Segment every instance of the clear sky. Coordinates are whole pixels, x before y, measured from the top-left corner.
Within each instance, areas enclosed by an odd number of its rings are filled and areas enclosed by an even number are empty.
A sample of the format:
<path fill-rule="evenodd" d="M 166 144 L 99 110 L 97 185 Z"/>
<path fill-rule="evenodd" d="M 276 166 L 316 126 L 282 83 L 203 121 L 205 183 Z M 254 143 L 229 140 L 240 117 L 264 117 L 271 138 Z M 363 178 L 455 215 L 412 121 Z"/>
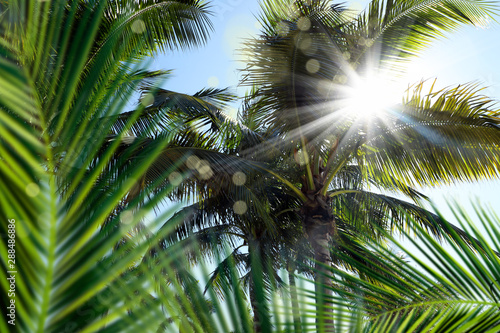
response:
<path fill-rule="evenodd" d="M 174 69 L 173 76 L 163 84 L 163 88 L 185 93 L 194 93 L 205 87 L 232 87 L 242 97 L 245 90 L 242 88 L 236 89 L 240 76 L 238 69 L 243 68 L 242 57 L 237 54 L 244 38 L 258 32 L 257 17 L 259 13 L 258 0 L 212 0 L 212 6 L 214 30 L 209 41 L 205 46 L 192 50 L 165 55 L 160 55 L 154 58 L 152 67 L 156 69 Z M 485 29 L 465 27 L 436 42 L 415 61 L 407 78 L 407 84 L 415 83 L 423 79 L 438 79 L 437 84 L 441 87 L 470 82 L 478 82 L 488 87 L 483 93 L 500 101 L 500 23 L 491 22 Z M 469 211 L 473 211 L 469 202 L 478 200 L 487 208 L 493 209 L 500 217 L 500 181 L 484 181 L 476 184 L 463 184 L 436 189 L 434 188 L 421 190 L 431 198 L 448 219 L 454 220 L 446 205 L 446 200 L 456 199 Z M 349 1 L 348 3 L 352 8 L 360 10 L 366 6 L 367 1 Z M 496 19 L 500 21 L 500 16 Z"/>

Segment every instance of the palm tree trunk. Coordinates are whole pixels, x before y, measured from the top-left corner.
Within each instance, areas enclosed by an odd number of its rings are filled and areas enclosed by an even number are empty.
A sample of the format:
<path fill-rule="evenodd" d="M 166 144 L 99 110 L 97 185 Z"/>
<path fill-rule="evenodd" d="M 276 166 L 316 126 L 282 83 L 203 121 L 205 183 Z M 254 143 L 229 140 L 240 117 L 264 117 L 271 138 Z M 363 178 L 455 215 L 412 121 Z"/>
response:
<path fill-rule="evenodd" d="M 251 304 L 254 315 L 254 332 L 258 333 L 270 331 L 270 321 L 268 307 L 267 308 L 265 293 L 263 281 L 264 277 L 263 273 L 264 265 L 263 267 L 262 255 L 260 252 L 260 247 L 257 241 L 249 240 L 249 244 L 248 249 L 250 257 L 251 267 L 249 287 L 250 299 Z"/>
<path fill-rule="evenodd" d="M 253 320 L 253 324 L 254 332 L 257 333 L 261 333 L 262 329 L 260 317 L 260 311 L 258 306 L 258 302 L 253 281 L 251 281 L 249 286 L 250 300 L 251 305 L 254 315 Z"/>
<path fill-rule="evenodd" d="M 317 314 L 318 316 L 316 320 L 318 332 L 335 332 L 333 313 L 333 304 L 331 301 L 333 295 L 332 284 L 333 275 L 330 269 L 333 264 L 331 258 L 329 245 L 332 238 L 336 237 L 336 226 L 334 217 L 331 211 L 330 201 L 330 197 L 317 194 L 312 195 L 308 195 L 309 200 L 303 206 L 301 211 L 306 235 L 313 249 L 316 262 L 315 287 L 317 300 L 316 301 Z"/>
<path fill-rule="evenodd" d="M 294 326 L 294 332 L 298 333 L 302 333 L 301 326 L 301 321 L 299 311 L 299 305 L 297 292 L 296 287 L 294 272 L 294 266 L 291 262 L 288 266 L 289 285 L 290 289 L 291 301 L 292 311 Z"/>

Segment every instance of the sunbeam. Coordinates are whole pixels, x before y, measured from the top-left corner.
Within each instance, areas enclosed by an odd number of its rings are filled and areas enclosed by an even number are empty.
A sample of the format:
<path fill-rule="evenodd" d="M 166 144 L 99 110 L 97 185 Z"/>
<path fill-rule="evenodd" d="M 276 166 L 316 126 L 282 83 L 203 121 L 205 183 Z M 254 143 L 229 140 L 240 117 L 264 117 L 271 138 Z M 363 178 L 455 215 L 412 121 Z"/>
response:
<path fill-rule="evenodd" d="M 381 116 L 382 113 L 389 108 L 401 102 L 401 97 L 404 90 L 399 83 L 374 74 L 363 77 L 357 76 L 353 78 L 351 84 L 344 88 L 344 98 L 342 102 L 344 109 L 353 115 L 357 118 L 369 118 Z"/>

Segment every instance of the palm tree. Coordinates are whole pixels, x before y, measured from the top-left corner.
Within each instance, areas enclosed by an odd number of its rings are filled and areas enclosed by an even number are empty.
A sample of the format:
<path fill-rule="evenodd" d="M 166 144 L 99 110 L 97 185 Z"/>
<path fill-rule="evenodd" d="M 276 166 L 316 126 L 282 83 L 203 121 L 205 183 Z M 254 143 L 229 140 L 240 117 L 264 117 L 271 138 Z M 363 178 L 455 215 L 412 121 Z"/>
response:
<path fill-rule="evenodd" d="M 12 284 L 2 284 L 2 306 L 11 306 L 10 317 L 1 317 L 0 326 L 2 331 L 41 332 L 115 330 L 126 327 L 141 327 L 146 330 L 157 329 L 166 318 L 160 302 L 167 308 L 170 316 L 186 322 L 186 313 L 172 295 L 183 295 L 182 287 L 175 285 L 164 295 L 152 298 L 155 271 L 143 269 L 138 264 L 152 241 L 135 228 L 140 218 L 158 203 L 159 199 L 151 199 L 142 210 L 134 201 L 127 206 L 138 215 L 114 214 L 119 204 L 128 197 L 135 184 L 129 180 L 142 177 L 157 157 L 161 146 L 137 154 L 133 166 L 120 159 L 109 164 L 110 157 L 115 156 L 121 139 L 126 137 L 133 121 L 139 117 L 140 111 L 129 114 L 129 119 L 122 129 L 111 131 L 125 104 L 115 93 L 119 86 L 124 96 L 131 94 L 138 80 L 152 75 L 144 75 L 131 64 L 141 57 L 141 38 L 130 32 L 131 18 L 147 18 L 150 23 L 169 22 L 158 36 L 151 30 L 151 39 L 143 51 L 152 51 L 157 43 L 164 39 L 170 40 L 179 32 L 178 41 L 183 40 L 182 46 L 196 44 L 202 31 L 206 31 L 205 23 L 192 25 L 204 14 L 197 2 L 183 2 L 183 12 L 164 21 L 178 3 L 170 2 L 158 3 L 154 6 L 147 2 L 76 1 L 55 1 L 13 1 L 2 5 L 2 17 L 0 21 L 1 58 L 0 63 L 0 174 L 1 218 L 8 223 L 1 223 L 1 233 L 12 237 L 2 237 L 2 278 L 12 277 Z M 172 276 L 171 260 L 180 260 L 173 247 L 160 256 L 163 260 L 155 269 Z M 115 243 L 125 237 L 134 237 L 136 247 L 123 246 L 110 253 Z M 199 318 L 194 325 L 199 329 L 205 322 Z M 103 225 L 106 232 L 96 234 L 96 229 Z M 105 19 L 112 9 L 119 9 L 116 13 Z M 118 169 L 127 171 L 118 175 Z"/>
<path fill-rule="evenodd" d="M 372 1 L 367 10 L 358 15 L 352 15 L 328 1 L 292 1 L 279 0 L 263 2 L 261 15 L 262 35 L 249 42 L 246 51 L 253 56 L 246 69 L 245 83 L 257 88 L 255 107 L 252 114 L 269 132 L 278 133 L 287 144 L 279 147 L 287 151 L 289 160 L 295 159 L 303 171 L 301 177 L 291 181 L 269 170 L 277 178 L 282 180 L 302 203 L 300 214 L 304 232 L 314 250 L 318 273 L 316 277 L 320 295 L 332 296 L 331 288 L 325 288 L 331 279 L 332 256 L 329 245 L 337 243 L 339 222 L 350 215 L 346 202 L 358 202 L 363 197 L 370 197 L 381 205 L 378 213 L 388 217 L 394 213 L 388 199 L 365 191 L 366 187 L 352 188 L 335 184 L 334 180 L 343 172 L 353 168 L 366 181 L 371 178 L 377 186 L 392 190 L 398 190 L 418 201 L 419 197 L 411 188 L 417 185 L 433 185 L 496 176 L 499 164 L 497 119 L 492 109 L 492 101 L 480 95 L 478 86 L 468 85 L 437 91 L 432 88 L 428 94 L 422 94 L 423 84 L 416 85 L 398 107 L 392 107 L 384 113 L 362 116 L 350 106 L 353 100 L 366 97 L 352 95 L 353 88 L 369 79 L 369 73 L 400 74 L 402 65 L 443 32 L 453 30 L 462 24 L 480 25 L 484 16 L 490 16 L 494 11 L 493 5 L 487 2 L 463 3 L 459 1 Z M 319 328 L 333 329 L 332 318 L 319 323 Z M 331 304 L 326 300 L 319 300 L 318 311 Z M 257 146 L 253 154 L 261 152 Z"/>
<path fill-rule="evenodd" d="M 186 254 L 193 263 L 198 264 L 202 261 L 215 261 L 216 266 L 209 279 L 205 292 L 208 288 L 213 289 L 223 300 L 228 288 L 248 290 L 254 317 L 254 330 L 258 332 L 270 330 L 270 318 L 265 317 L 270 312 L 259 305 L 267 303 L 264 299 L 270 297 L 271 292 L 283 286 L 283 282 L 277 271 L 285 265 L 283 251 L 293 251 L 302 237 L 294 210 L 289 208 L 293 206 L 294 198 L 283 192 L 278 182 L 268 179 L 265 184 L 259 184 L 261 176 L 257 174 L 252 178 L 247 178 L 240 172 L 234 179 L 232 185 L 227 184 L 221 192 L 184 207 L 163 224 L 162 228 L 176 225 L 174 232 L 163 239 L 158 246 L 162 250 L 180 242 L 186 249 Z M 211 176 L 216 179 L 222 179 L 221 173 Z M 180 188 L 187 188 L 188 184 L 179 185 Z M 255 203 L 247 207 L 245 201 Z M 239 273 L 234 275 L 233 269 Z M 228 247 L 231 252 L 227 255 Z M 303 257 L 308 257 L 303 253 Z"/>
<path fill-rule="evenodd" d="M 253 280 L 251 269 L 257 267 L 255 263 L 251 265 L 251 253 L 258 253 L 260 263 L 274 263 L 261 265 L 267 286 L 272 286 L 274 281 L 279 281 L 279 277 L 274 271 L 280 267 L 290 268 L 290 278 L 293 283 L 296 264 L 294 260 L 294 245 L 303 238 L 300 211 L 301 202 L 274 175 L 281 175 L 280 180 L 287 179 L 289 183 L 301 176 L 300 167 L 293 160 L 291 165 L 286 152 L 275 147 L 264 154 L 255 153 L 251 148 L 257 143 L 262 144 L 272 142 L 278 146 L 287 146 L 281 138 L 265 132 L 265 128 L 247 116 L 252 105 L 242 111 L 239 124 L 221 116 L 223 123 L 218 123 L 217 138 L 231 138 L 231 146 L 215 145 L 207 149 L 202 143 L 191 141 L 192 146 L 174 147 L 163 152 L 163 158 L 156 163 L 158 169 L 172 167 L 179 156 L 176 148 L 190 155 L 189 159 L 175 166 L 179 171 L 186 172 L 195 159 L 198 163 L 201 158 L 212 159 L 210 164 L 214 171 L 207 181 L 199 171 L 196 178 L 189 178 L 182 183 L 179 179 L 173 198 L 191 197 L 200 199 L 178 211 L 164 226 L 178 225 L 175 232 L 161 242 L 160 248 L 165 248 L 180 241 L 184 243 L 189 257 L 194 262 L 221 257 L 220 253 L 225 251 L 228 245 L 233 251 L 227 258 L 222 257 L 210 280 L 220 289 L 234 285 L 233 279 L 242 279 L 251 285 Z M 348 254 L 354 259 L 376 269 L 375 265 L 363 256 L 371 254 L 363 247 L 352 242 L 353 238 L 383 241 L 384 235 L 379 228 L 389 231 L 394 225 L 408 225 L 408 215 L 439 238 L 446 222 L 418 206 L 387 195 L 366 191 L 367 182 L 377 184 L 377 179 L 363 176 L 360 166 L 351 165 L 342 168 L 330 182 L 341 200 L 337 200 L 330 210 L 335 214 L 338 231 L 335 251 L 331 252 L 333 262 L 337 266 L 356 271 L 361 276 L 367 276 L 335 254 L 339 253 Z M 266 294 L 266 288 L 260 293 L 252 293 L 251 302 L 254 314 L 254 326 L 256 331 L 270 325 L 269 318 L 263 318 L 264 324 L 258 317 L 257 297 Z M 421 194 L 393 180 L 392 184 L 386 185 L 386 189 L 399 189 L 404 193 L 410 193 L 413 198 L 425 198 Z M 189 249 L 194 243 L 201 247 L 202 256 L 197 258 Z M 244 203 L 247 210 L 244 214 L 234 207 L 236 203 Z M 230 262 L 234 264 L 244 277 L 232 274 Z M 302 257 L 308 257 L 308 249 L 303 247 L 300 251 Z M 295 316 L 297 331 L 300 326 L 299 316 Z M 281 267 L 279 257 L 288 257 Z M 240 251 L 242 247 L 248 247 L 248 253 Z M 466 235 L 461 230 L 455 229 L 466 239 Z M 224 167 L 223 162 L 227 162 L 232 168 Z M 356 245 L 356 251 L 346 250 Z M 283 252 L 292 252 L 287 256 L 282 256 Z M 271 173 L 260 172 L 272 169 Z M 267 314 L 264 308 L 263 315 Z"/>

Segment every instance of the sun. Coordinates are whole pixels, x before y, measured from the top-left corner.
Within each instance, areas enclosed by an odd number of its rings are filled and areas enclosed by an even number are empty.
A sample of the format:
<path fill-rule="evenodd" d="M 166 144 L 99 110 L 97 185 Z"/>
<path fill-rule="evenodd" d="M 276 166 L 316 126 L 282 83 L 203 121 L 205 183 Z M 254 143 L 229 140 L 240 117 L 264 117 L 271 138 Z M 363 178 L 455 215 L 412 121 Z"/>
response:
<path fill-rule="evenodd" d="M 372 117 L 379 116 L 393 106 L 397 104 L 401 101 L 402 94 L 404 90 L 398 82 L 376 75 L 369 75 L 365 76 L 357 76 L 351 80 L 351 82 L 345 89 L 343 104 L 346 111 L 355 116 L 367 118 Z"/>

